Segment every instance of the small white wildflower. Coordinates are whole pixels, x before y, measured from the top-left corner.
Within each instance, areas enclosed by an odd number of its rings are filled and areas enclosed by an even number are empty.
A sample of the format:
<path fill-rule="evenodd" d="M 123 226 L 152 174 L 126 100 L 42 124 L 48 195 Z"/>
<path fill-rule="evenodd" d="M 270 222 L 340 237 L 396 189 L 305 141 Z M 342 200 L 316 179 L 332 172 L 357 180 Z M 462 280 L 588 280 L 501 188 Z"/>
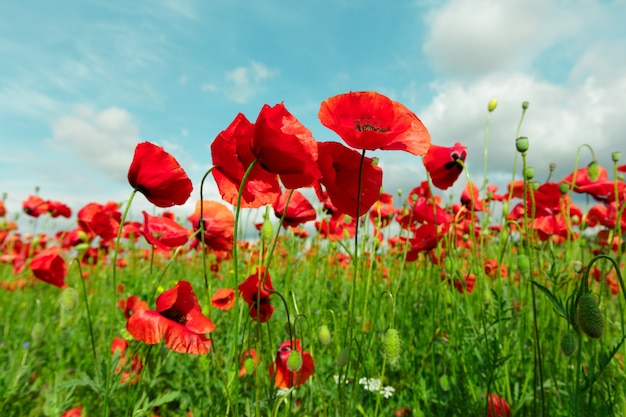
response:
<path fill-rule="evenodd" d="M 391 386 L 386 386 L 381 389 L 381 393 L 385 399 L 387 399 L 391 397 L 395 391 L 395 390 L 396 389 Z"/>
<path fill-rule="evenodd" d="M 381 387 L 381 380 L 376 378 L 366 378 L 364 377 L 359 380 L 359 384 L 363 385 L 364 389 L 365 389 L 372 392 L 376 392 L 380 391 Z"/>

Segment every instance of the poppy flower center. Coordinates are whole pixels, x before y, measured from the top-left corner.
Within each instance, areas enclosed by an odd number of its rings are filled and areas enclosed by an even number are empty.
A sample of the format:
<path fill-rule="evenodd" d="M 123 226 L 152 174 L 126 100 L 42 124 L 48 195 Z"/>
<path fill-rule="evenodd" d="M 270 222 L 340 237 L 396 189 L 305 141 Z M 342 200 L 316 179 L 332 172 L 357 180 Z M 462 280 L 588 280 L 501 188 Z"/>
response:
<path fill-rule="evenodd" d="M 167 310 L 160 312 L 161 315 L 166 318 L 170 320 L 174 321 L 183 325 L 185 325 L 187 321 L 186 315 L 181 311 L 174 306 Z"/>
<path fill-rule="evenodd" d="M 383 133 L 388 131 L 388 128 L 379 126 L 379 122 L 377 120 L 373 120 L 365 118 L 358 119 L 354 121 L 355 129 L 360 132 L 367 131 L 372 131 L 379 132 Z"/>

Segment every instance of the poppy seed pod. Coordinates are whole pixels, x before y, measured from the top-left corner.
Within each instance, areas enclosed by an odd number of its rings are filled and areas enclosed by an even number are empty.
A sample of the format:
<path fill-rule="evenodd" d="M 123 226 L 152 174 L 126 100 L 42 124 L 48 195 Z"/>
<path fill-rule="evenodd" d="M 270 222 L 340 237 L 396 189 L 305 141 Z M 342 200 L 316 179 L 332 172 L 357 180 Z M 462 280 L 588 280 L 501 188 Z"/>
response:
<path fill-rule="evenodd" d="M 525 171 L 524 170 L 524 175 L 527 180 L 530 180 L 534 178 L 535 172 L 534 168 L 532 167 L 527 167 Z"/>
<path fill-rule="evenodd" d="M 592 294 L 588 293 L 579 297 L 576 310 L 576 322 L 580 331 L 581 331 L 591 338 L 600 338 L 604 331 L 604 319 L 602 313 L 599 308 L 595 298 Z"/>
<path fill-rule="evenodd" d="M 559 190 L 561 194 L 566 194 L 569 192 L 570 188 L 569 184 L 565 183 L 561 183 L 560 185 L 559 183 Z"/>
<path fill-rule="evenodd" d="M 524 101 L 522 104 L 522 109 L 524 110 L 528 109 L 529 105 L 529 102 L 528 101 Z"/>
<path fill-rule="evenodd" d="M 621 159 L 621 153 L 618 151 L 614 151 L 616 152 L 612 152 L 611 157 L 613 162 L 616 163 Z"/>
<path fill-rule="evenodd" d="M 516 140 L 516 148 L 518 152 L 523 153 L 524 153 L 528 150 L 529 146 L 529 141 L 527 137 L 518 137 Z"/>

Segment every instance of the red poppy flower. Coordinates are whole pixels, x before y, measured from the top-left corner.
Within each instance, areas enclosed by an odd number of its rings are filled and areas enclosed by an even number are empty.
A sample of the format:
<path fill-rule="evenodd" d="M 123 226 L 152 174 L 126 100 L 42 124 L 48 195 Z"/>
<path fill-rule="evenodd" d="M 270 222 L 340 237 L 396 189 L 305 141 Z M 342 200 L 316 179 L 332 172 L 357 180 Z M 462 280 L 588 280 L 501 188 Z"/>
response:
<path fill-rule="evenodd" d="M 393 206 L 393 195 L 386 193 L 381 193 L 378 200 L 374 204 L 370 212 L 369 217 L 370 221 L 376 226 L 383 228 L 389 225 L 394 216 L 396 212 L 395 208 Z"/>
<path fill-rule="evenodd" d="M 442 231 L 436 226 L 432 224 L 425 224 L 415 229 L 414 237 L 409 239 L 411 246 L 406 255 L 406 261 L 411 262 L 417 260 L 419 252 L 428 251 L 437 247 L 438 240 L 442 235 Z"/>
<path fill-rule="evenodd" d="M 0 217 L 4 217 L 6 214 L 6 209 L 4 201 L 0 199 Z"/>
<path fill-rule="evenodd" d="M 348 215 L 338 212 L 330 217 L 330 218 L 315 222 L 315 226 L 318 233 L 321 237 L 329 239 L 333 241 L 353 238 L 356 231 L 356 221 Z"/>
<path fill-rule="evenodd" d="M 275 362 L 269 366 L 269 374 L 271 379 L 275 376 L 275 387 L 280 388 L 286 388 L 297 387 L 303 384 L 314 372 L 314 362 L 312 356 L 307 352 L 302 351 L 300 340 L 296 339 L 291 341 L 286 341 L 281 344 L 275 358 Z M 290 370 L 287 363 L 289 356 L 293 350 L 297 351 L 301 358 L 301 365 L 299 370 Z"/>
<path fill-rule="evenodd" d="M 64 259 L 60 255 L 58 246 L 52 246 L 40 252 L 31 259 L 30 267 L 36 277 L 45 282 L 63 289 L 67 286 L 64 281 L 67 274 L 67 265 Z"/>
<path fill-rule="evenodd" d="M 487 417 L 510 417 L 510 409 L 509 405 L 506 400 L 494 393 L 484 395 L 487 397 L 487 404 L 488 408 Z"/>
<path fill-rule="evenodd" d="M 429 132 L 416 115 L 403 105 L 375 92 L 351 92 L 332 97 L 324 101 L 321 105 L 318 116 L 322 124 L 335 132 L 351 147 L 366 150 L 402 150 L 418 156 L 424 155 L 429 149 L 431 141 Z"/>
<path fill-rule="evenodd" d="M 119 354 L 119 362 L 115 369 L 115 373 L 120 375 L 120 382 L 123 384 L 127 383 L 132 384 L 139 382 L 141 372 L 143 368 L 143 365 L 137 354 L 130 359 L 126 356 L 126 351 L 129 345 L 127 341 L 116 336 L 113 340 L 111 348 L 111 354 L 114 355 Z"/>
<path fill-rule="evenodd" d="M 227 288 L 221 288 L 216 291 L 211 301 L 213 306 L 221 310 L 228 311 L 234 306 L 235 302 L 235 293 L 233 289 Z"/>
<path fill-rule="evenodd" d="M 84 408 L 79 406 L 71 409 L 65 412 L 60 416 L 63 417 L 82 417 L 83 415 L 82 411 L 83 409 Z"/>
<path fill-rule="evenodd" d="M 293 189 L 310 186 L 321 176 L 317 163 L 318 154 L 317 143 L 310 131 L 295 118 L 282 103 L 271 107 L 265 104 L 259 114 L 255 124 L 254 136 L 251 142 L 251 150 L 260 165 L 267 171 L 279 175 L 280 180 L 286 188 Z"/>
<path fill-rule="evenodd" d="M 162 216 L 153 216 L 144 211 L 141 211 L 144 217 L 143 234 L 147 241 L 151 244 L 166 251 L 176 247 L 184 245 L 187 241 L 189 237 L 190 231 L 169 218 Z"/>
<path fill-rule="evenodd" d="M 463 170 L 463 168 L 457 161 L 465 162 L 466 156 L 466 147 L 457 142 L 453 147 L 445 147 L 434 145 L 431 146 L 427 153 L 423 158 L 424 165 L 431 178 L 434 185 L 438 188 L 444 190 L 453 185 Z"/>
<path fill-rule="evenodd" d="M 71 217 L 72 212 L 70 207 L 65 204 L 58 201 L 49 200 L 47 203 L 48 204 L 48 208 L 50 215 L 54 218 L 61 216 L 67 218 Z"/>
<path fill-rule="evenodd" d="M 26 214 L 32 217 L 36 218 L 43 214 L 47 214 L 49 211 L 48 203 L 38 196 L 30 195 L 22 204 L 23 209 Z"/>
<path fill-rule="evenodd" d="M 255 127 L 243 114 L 239 113 L 227 128 L 219 134 L 211 145 L 212 160 L 214 167 L 212 173 L 218 187 L 221 196 L 223 200 L 235 206 L 237 202 L 242 180 L 245 172 L 255 159 L 250 149 Z M 267 172 L 260 164 L 256 164 L 248 176 L 241 195 L 241 207 L 250 208 L 255 208 L 270 204 L 280 195 L 280 188 L 276 174 Z"/>
<path fill-rule="evenodd" d="M 187 218 L 192 223 L 194 231 L 200 227 L 200 212 L 202 206 L 202 213 L 204 229 L 204 242 L 207 247 L 217 251 L 232 251 L 234 239 L 234 216 L 230 209 L 219 202 L 203 200 L 205 201 L 197 201 L 194 213 Z M 201 237 L 197 235 L 199 241 Z"/>
<path fill-rule="evenodd" d="M 319 154 L 318 162 L 322 175 L 320 182 L 325 188 L 332 203 L 338 210 L 353 217 L 357 216 L 357 205 L 359 174 L 361 170 L 361 196 L 358 210 L 359 216 L 364 215 L 379 198 L 382 182 L 382 170 L 374 164 L 371 158 L 363 157 L 363 168 L 360 167 L 362 156 L 357 152 L 337 142 L 322 142 L 318 144 Z"/>
<path fill-rule="evenodd" d="M 273 204 L 274 214 L 279 219 L 285 214 L 283 222 L 283 227 L 295 227 L 299 225 L 316 219 L 316 211 L 310 202 L 306 199 L 302 193 L 296 190 L 287 190 L 285 193 L 281 194 Z M 289 204 L 285 213 L 285 207 L 288 197 L 289 199 Z"/>
<path fill-rule="evenodd" d="M 140 310 L 144 310 L 148 308 L 147 303 L 134 295 L 132 295 L 125 300 L 124 299 L 120 300 L 118 304 L 123 311 L 124 317 L 127 319 L 131 317 L 136 311 Z"/>
<path fill-rule="evenodd" d="M 104 205 L 97 203 L 89 203 L 79 210 L 77 215 L 79 228 L 85 233 L 89 235 L 88 241 L 96 236 L 100 236 L 104 243 L 116 237 L 121 219 L 121 214 L 117 203 L 111 202 Z"/>
<path fill-rule="evenodd" d="M 590 176 L 589 171 L 589 166 L 584 167 L 577 170 L 571 173 L 560 181 L 560 183 L 566 183 L 571 185 L 574 180 L 574 191 L 577 191 L 577 188 L 591 184 L 595 182 L 602 182 L 608 180 L 608 174 L 607 170 L 603 167 L 599 165 L 595 165 L 598 173 Z"/>
<path fill-rule="evenodd" d="M 274 309 L 270 302 L 270 298 L 271 294 L 274 289 L 272 285 L 270 275 L 265 271 L 265 267 L 257 267 L 254 273 L 252 274 L 238 286 L 240 294 L 246 303 L 248 303 L 250 310 L 250 317 L 258 320 L 261 322 L 267 322 L 272 316 Z"/>
<path fill-rule="evenodd" d="M 170 207 L 174 205 L 182 205 L 188 200 L 193 188 L 192 182 L 174 157 L 168 153 L 161 147 L 148 142 L 143 142 L 136 145 L 134 156 L 128 171 L 128 180 L 131 186 L 145 195 L 150 202 L 159 207 Z"/>
<path fill-rule="evenodd" d="M 215 326 L 211 320 L 203 315 L 195 294 L 189 282 L 180 280 L 174 287 L 164 292 L 156 300 L 156 311 L 148 310 L 137 310 L 128 320 L 126 326 L 128 331 L 135 339 L 148 344 L 157 344 L 164 338 L 166 347 L 177 352 L 195 354 L 205 354 L 210 351 L 211 341 L 205 335 L 212 332 Z"/>
<path fill-rule="evenodd" d="M 483 202 L 479 197 L 479 189 L 474 183 L 468 182 L 465 187 L 461 194 L 460 199 L 462 204 L 466 207 L 471 210 L 473 205 L 474 212 L 481 212 L 485 210 Z"/>

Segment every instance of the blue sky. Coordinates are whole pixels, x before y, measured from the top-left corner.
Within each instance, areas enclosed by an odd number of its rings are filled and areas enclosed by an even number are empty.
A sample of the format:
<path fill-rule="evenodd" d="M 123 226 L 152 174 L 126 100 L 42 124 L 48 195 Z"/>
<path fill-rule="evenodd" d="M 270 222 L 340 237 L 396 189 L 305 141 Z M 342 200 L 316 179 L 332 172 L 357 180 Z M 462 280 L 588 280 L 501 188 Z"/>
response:
<path fill-rule="evenodd" d="M 37 185 L 43 198 L 65 201 L 75 209 L 91 201 L 125 200 L 131 191 L 125 178 L 135 144 L 146 139 L 163 146 L 178 159 L 194 183 L 196 194 L 178 213 L 185 216 L 193 210 L 201 177 L 211 164 L 209 145 L 240 111 L 253 121 L 262 105 L 281 102 L 322 141 L 340 139 L 320 124 L 316 114 L 323 99 L 348 91 L 375 90 L 403 103 L 415 111 L 430 130 L 434 144 L 451 145 L 458 140 L 468 147 L 468 164 L 474 182 L 482 184 L 484 132 L 488 101 L 495 96 L 500 102 L 491 119 L 488 162 L 489 180 L 503 187 L 511 179 L 515 133 L 523 100 L 531 102 L 521 133 L 530 138 L 529 163 L 536 168 L 538 179 L 545 179 L 549 162 L 557 162 L 557 180 L 573 170 L 577 147 L 585 142 L 593 146 L 601 164 L 610 167 L 610 152 L 620 149 L 626 158 L 624 111 L 626 103 L 626 1 L 589 0 L 487 0 L 407 1 L 327 0 L 294 2 L 225 0 L 43 1 L 0 2 L 0 192 L 7 192 L 7 206 L 14 213 Z M 400 152 L 379 153 L 386 191 L 409 190 L 424 179 L 421 158 Z M 212 183 L 206 189 L 209 198 L 220 199 Z M 590 162 L 589 153 L 583 150 L 581 164 Z M 140 196 L 137 210 L 150 206 Z"/>

